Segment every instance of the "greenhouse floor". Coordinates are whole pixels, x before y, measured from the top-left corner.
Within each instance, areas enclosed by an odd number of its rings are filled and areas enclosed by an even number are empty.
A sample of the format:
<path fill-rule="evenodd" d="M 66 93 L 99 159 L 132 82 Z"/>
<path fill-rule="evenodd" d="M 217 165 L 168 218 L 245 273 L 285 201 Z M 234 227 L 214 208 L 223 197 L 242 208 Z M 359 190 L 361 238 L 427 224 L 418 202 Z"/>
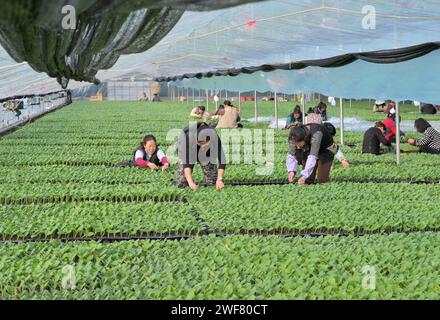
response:
<path fill-rule="evenodd" d="M 227 166 L 224 191 L 202 186 L 195 192 L 173 186 L 177 169 L 171 153 L 172 166 L 166 173 L 134 168 L 120 168 L 115 165 L 130 158 L 145 134 L 154 134 L 163 150 L 171 152 L 176 136 L 169 130 L 187 127 L 192 103 L 94 102 L 81 101 L 44 117 L 0 139 L 0 299 L 437 299 L 440 295 L 440 187 L 439 156 L 418 154 L 413 147 L 403 144 L 402 165 L 396 166 L 394 155 L 374 156 L 361 154 L 362 132 L 346 131 L 343 150 L 351 166 L 348 170 L 335 162 L 331 175 L 332 184 L 304 186 L 288 184 L 285 170 L 288 130 L 267 130 L 269 123 L 245 123 L 244 131 L 263 132 L 263 158 L 271 165 L 267 175 L 257 175 L 261 163 L 232 163 Z M 347 116 L 377 122 L 383 115 L 372 114 L 368 105 L 358 102 L 347 110 Z M 273 117 L 273 103 L 259 103 L 259 117 Z M 419 117 L 410 106 L 402 106 L 402 118 L 410 123 Z M 253 103 L 242 105 L 242 118 L 253 118 Z M 280 103 L 279 112 L 284 117 L 295 107 L 288 103 Z M 234 155 L 245 156 L 246 142 L 240 141 Z M 196 167 L 195 180 L 202 181 L 201 169 Z M 406 132 L 405 139 L 420 136 L 413 132 Z M 439 119 L 431 115 L 428 120 Z"/>

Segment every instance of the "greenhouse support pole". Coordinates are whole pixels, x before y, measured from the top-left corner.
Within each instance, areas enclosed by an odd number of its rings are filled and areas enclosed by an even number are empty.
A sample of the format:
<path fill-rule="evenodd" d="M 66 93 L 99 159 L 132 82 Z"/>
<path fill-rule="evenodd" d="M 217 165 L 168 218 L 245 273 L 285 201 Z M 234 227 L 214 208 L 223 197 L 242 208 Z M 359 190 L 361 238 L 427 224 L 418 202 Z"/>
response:
<path fill-rule="evenodd" d="M 301 98 L 302 110 L 303 122 L 305 125 L 305 95 L 303 94 Z"/>
<path fill-rule="evenodd" d="M 400 165 L 401 163 L 400 143 L 400 108 L 398 100 L 396 103 L 396 159 L 397 165 Z"/>
<path fill-rule="evenodd" d="M 279 128 L 278 123 L 278 105 L 277 92 L 274 93 L 275 109 L 275 116 L 276 126 L 277 130 Z"/>
<path fill-rule="evenodd" d="M 206 106 L 208 112 L 209 110 L 209 96 L 208 89 L 206 89 Z"/>
<path fill-rule="evenodd" d="M 343 100 L 344 99 L 340 98 L 340 132 L 341 138 L 340 136 L 341 141 L 341 145 L 344 145 L 344 117 L 343 104 Z"/>
<path fill-rule="evenodd" d="M 187 105 L 189 104 L 189 88 L 187 88 L 186 91 Z"/>
<path fill-rule="evenodd" d="M 195 107 L 195 90 L 196 89 L 192 88 L 192 95 L 193 107 Z"/>
<path fill-rule="evenodd" d="M 254 94 L 254 106 L 255 120 L 257 124 L 258 122 L 257 106 L 257 92 L 255 89 Z"/>
<path fill-rule="evenodd" d="M 241 109 L 241 91 L 239 91 L 238 94 L 239 106 L 240 111 Z"/>

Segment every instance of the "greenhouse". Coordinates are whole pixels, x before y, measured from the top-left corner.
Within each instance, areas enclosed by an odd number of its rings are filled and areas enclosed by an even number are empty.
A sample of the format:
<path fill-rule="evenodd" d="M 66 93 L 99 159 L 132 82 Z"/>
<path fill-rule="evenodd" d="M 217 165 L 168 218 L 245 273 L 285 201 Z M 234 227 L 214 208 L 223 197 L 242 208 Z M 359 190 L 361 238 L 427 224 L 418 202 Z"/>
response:
<path fill-rule="evenodd" d="M 429 0 L 364 1 L 344 0 L 225 0 L 218 1 L 192 0 L 64 1 L 6 0 L 0 12 L 0 300 L 263 300 L 436 299 L 440 298 L 440 93 L 440 4 Z"/>

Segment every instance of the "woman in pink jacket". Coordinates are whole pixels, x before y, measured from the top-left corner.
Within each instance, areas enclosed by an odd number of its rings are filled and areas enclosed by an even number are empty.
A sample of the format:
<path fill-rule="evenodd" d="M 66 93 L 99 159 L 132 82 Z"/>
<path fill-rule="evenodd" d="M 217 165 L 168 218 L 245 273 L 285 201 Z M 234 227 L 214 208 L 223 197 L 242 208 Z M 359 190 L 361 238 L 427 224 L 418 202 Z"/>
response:
<path fill-rule="evenodd" d="M 164 152 L 157 146 L 157 142 L 156 138 L 152 135 L 147 135 L 140 144 L 140 147 L 133 153 L 135 165 L 141 168 L 149 168 L 152 170 L 157 170 L 161 167 L 163 171 L 167 170 L 169 167 L 169 162 Z"/>

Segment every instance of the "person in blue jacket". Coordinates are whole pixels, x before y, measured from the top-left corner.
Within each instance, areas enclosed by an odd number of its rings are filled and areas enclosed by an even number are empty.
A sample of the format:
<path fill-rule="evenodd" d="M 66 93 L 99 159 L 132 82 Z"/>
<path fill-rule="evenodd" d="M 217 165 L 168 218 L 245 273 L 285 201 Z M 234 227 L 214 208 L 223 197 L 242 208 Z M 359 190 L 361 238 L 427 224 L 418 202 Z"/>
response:
<path fill-rule="evenodd" d="M 301 125 L 303 121 L 303 114 L 302 114 L 300 106 L 297 105 L 294 109 L 292 113 L 288 116 L 286 123 L 285 129 L 288 129 L 292 127 L 293 126 Z"/>

